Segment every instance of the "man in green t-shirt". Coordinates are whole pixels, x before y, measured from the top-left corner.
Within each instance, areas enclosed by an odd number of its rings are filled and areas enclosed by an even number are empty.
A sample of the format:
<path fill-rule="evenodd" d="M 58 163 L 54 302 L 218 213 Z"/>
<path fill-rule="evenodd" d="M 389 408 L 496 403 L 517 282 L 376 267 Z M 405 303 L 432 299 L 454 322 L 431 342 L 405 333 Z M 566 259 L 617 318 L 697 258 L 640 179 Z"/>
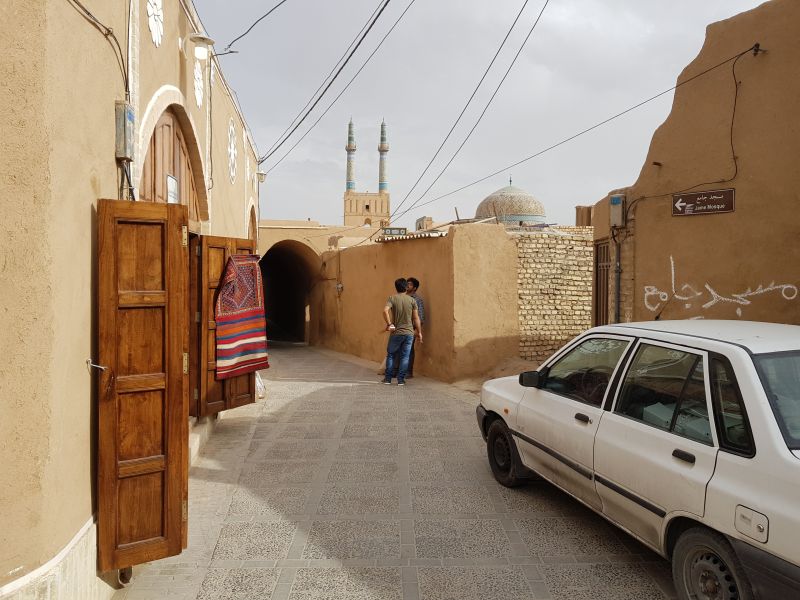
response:
<path fill-rule="evenodd" d="M 382 314 L 386 323 L 386 330 L 390 332 L 387 348 L 386 368 L 383 383 L 390 384 L 395 365 L 396 355 L 400 362 L 397 377 L 398 385 L 405 385 L 405 380 L 408 369 L 409 358 L 414 339 L 415 329 L 421 344 L 422 342 L 422 330 L 416 301 L 413 297 L 406 294 L 407 280 L 399 277 L 394 283 L 397 294 L 388 298 Z"/>

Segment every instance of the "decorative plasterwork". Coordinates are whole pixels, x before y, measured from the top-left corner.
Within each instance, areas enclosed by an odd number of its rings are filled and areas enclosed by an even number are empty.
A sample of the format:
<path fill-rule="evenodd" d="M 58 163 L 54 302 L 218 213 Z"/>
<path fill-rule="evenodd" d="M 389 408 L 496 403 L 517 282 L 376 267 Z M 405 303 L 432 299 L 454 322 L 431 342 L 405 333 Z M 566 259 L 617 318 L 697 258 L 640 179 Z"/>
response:
<path fill-rule="evenodd" d="M 194 70 L 194 91 L 196 102 L 198 108 L 202 106 L 204 91 L 204 84 L 203 69 L 199 61 L 195 59 Z"/>
<path fill-rule="evenodd" d="M 148 23 L 153 43 L 156 47 L 160 46 L 163 37 L 164 29 L 164 21 L 163 0 L 147 0 L 147 5 Z"/>
<path fill-rule="evenodd" d="M 228 142 L 229 171 L 231 183 L 235 182 L 236 175 L 237 159 L 238 152 L 237 147 L 237 138 L 235 126 L 233 119 L 231 118 L 229 122 Z"/>

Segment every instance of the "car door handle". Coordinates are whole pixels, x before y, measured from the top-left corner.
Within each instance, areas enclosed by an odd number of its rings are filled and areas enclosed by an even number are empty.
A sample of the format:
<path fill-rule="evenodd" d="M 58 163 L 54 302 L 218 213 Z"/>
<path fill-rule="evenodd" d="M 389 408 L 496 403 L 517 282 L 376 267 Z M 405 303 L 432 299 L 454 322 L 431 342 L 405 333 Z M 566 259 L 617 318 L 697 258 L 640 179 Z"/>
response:
<path fill-rule="evenodd" d="M 685 451 L 679 449 L 675 449 L 672 454 L 672 456 L 686 462 L 691 464 L 695 464 L 696 460 L 695 455 Z"/>
<path fill-rule="evenodd" d="M 582 422 L 589 424 L 593 422 L 592 421 L 588 415 L 581 413 L 576 413 L 574 416 L 575 419 Z"/>

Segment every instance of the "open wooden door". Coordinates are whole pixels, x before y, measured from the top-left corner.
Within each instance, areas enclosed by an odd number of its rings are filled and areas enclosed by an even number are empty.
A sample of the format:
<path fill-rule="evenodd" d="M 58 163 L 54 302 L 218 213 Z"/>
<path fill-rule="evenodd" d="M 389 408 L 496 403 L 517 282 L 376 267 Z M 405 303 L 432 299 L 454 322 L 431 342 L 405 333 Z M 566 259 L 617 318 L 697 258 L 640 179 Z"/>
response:
<path fill-rule="evenodd" d="M 187 519 L 184 465 L 188 459 L 187 326 L 188 298 L 187 210 L 185 206 L 106 200 L 98 201 L 98 315 L 100 375 L 98 393 L 98 561 L 101 572 L 117 569 L 181 553 L 184 523 Z"/>
<path fill-rule="evenodd" d="M 202 240 L 200 265 L 201 273 L 201 327 L 200 370 L 201 384 L 197 416 L 206 416 L 256 401 L 255 373 L 241 375 L 220 381 L 216 379 L 216 330 L 215 311 L 216 293 L 228 259 L 231 254 L 253 254 L 255 250 L 255 240 L 207 236 L 202 236 Z"/>

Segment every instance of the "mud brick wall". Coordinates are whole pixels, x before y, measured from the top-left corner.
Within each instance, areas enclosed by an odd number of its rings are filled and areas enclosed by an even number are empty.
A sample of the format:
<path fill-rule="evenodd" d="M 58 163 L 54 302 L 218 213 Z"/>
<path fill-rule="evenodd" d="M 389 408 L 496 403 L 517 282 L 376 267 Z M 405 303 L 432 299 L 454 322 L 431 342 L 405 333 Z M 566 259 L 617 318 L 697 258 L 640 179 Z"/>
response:
<path fill-rule="evenodd" d="M 518 308 L 520 332 L 520 358 L 541 362 L 570 339 L 591 326 L 593 262 L 593 233 L 591 227 L 560 226 L 536 232 L 516 233 L 518 256 Z"/>

